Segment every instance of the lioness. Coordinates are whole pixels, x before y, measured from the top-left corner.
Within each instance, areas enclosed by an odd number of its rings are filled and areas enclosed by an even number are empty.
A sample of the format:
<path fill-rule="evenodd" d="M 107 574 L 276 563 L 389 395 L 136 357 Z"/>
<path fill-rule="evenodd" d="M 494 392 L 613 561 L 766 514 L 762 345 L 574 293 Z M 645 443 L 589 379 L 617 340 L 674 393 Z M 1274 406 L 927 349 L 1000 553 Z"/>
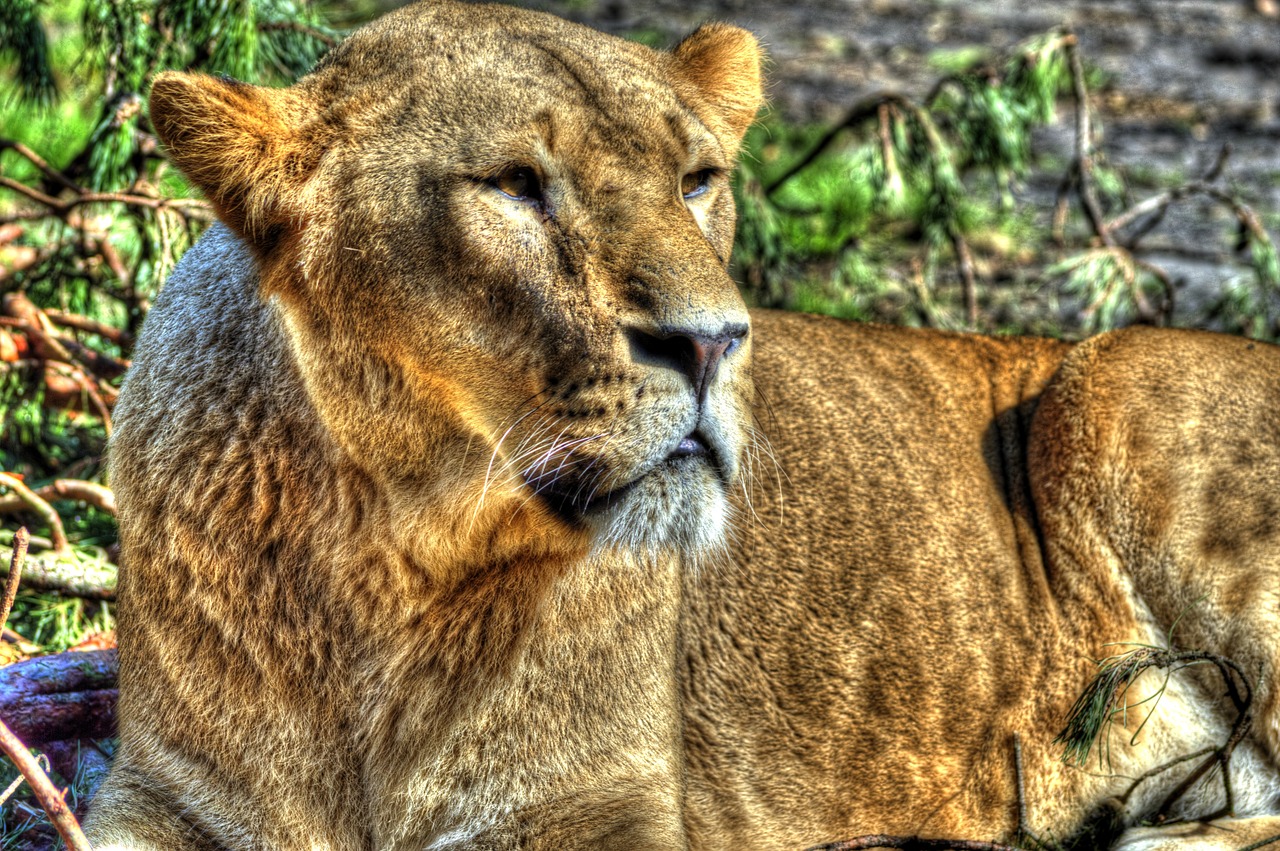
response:
<path fill-rule="evenodd" d="M 1017 832 L 1020 779 L 1030 831 L 1065 841 L 1144 770 L 1223 739 L 1234 713 L 1214 678 L 1172 677 L 1150 722 L 1132 743 L 1144 707 L 1117 718 L 1108 762 L 1069 767 L 1052 741 L 1076 696 L 1113 643 L 1166 641 L 1229 656 L 1255 679 L 1254 724 L 1231 764 L 1237 819 L 1171 833 L 1137 829 L 1126 840 L 1239 846 L 1278 832 L 1280 717 L 1274 685 L 1280 580 L 1280 353 L 1270 346 L 1205 334 L 1133 329 L 1076 345 L 903 330 L 747 310 L 726 271 L 735 219 L 728 179 L 742 135 L 761 104 L 760 49 L 747 31 L 712 23 L 665 54 L 518 8 L 434 2 L 401 9 L 353 35 L 294 87 L 275 91 L 198 75 L 162 74 L 153 87 L 151 118 L 174 162 L 206 192 L 223 220 L 187 255 L 152 312 L 119 405 L 111 457 L 122 522 L 120 752 L 88 825 L 99 849 L 794 849 L 867 832 L 1007 840 Z M 1187 773 L 1187 762 L 1142 783 L 1121 818 L 1137 825 Z M 1189 814 L 1216 809 L 1221 786 L 1203 782 L 1183 804 Z M 1132 704 L 1162 684 L 1152 672 L 1124 698 Z"/>

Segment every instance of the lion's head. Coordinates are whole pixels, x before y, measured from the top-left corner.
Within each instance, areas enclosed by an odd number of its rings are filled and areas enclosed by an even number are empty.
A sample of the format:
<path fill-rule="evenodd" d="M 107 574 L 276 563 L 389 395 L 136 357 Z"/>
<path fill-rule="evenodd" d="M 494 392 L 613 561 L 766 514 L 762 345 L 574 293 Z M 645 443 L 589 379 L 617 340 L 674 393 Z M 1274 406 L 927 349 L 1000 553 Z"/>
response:
<path fill-rule="evenodd" d="M 747 312 L 726 270 L 735 222 L 729 179 L 741 138 L 761 103 L 759 47 L 750 33 L 724 25 L 705 25 L 667 54 L 540 14 L 507 7 L 433 2 L 405 8 L 354 34 L 293 88 L 273 90 L 202 76 L 165 73 L 154 84 L 151 115 L 171 157 L 201 188 L 258 258 L 263 297 L 276 298 L 312 404 L 337 441 L 368 474 L 421 505 L 448 504 L 456 527 L 493 537 L 496 529 L 576 530 L 578 541 L 699 552 L 720 541 L 748 430 L 750 336 Z"/>

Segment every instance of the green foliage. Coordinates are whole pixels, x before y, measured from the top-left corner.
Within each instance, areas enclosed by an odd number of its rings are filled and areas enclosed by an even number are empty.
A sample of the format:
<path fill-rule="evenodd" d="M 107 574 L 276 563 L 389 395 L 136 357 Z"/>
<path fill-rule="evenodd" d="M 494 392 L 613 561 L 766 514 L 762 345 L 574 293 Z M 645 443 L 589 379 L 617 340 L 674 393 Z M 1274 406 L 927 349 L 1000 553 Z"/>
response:
<path fill-rule="evenodd" d="M 21 472 L 37 484 L 78 464 L 80 475 L 91 474 L 99 464 L 92 460 L 100 456 L 106 444 L 101 420 L 46 407 L 39 391 L 26 399 L 21 386 L 11 391 L 8 400 L 0 396 L 0 422 L 4 427 L 0 434 L 0 469 Z M 19 378 L 13 373 L 0 376 L 0 380 L 13 387 Z"/>
<path fill-rule="evenodd" d="M 1054 121 L 1061 94 L 1086 90 L 1091 80 L 1069 32 L 1056 30 L 1026 42 L 1001 67 L 991 63 L 983 50 L 951 51 L 931 58 L 932 65 L 948 72 L 921 103 L 892 93 L 854 104 L 844 122 L 828 131 L 768 124 L 749 133 L 737 197 L 741 222 L 734 260 L 750 299 L 756 303 L 859 318 L 1008 332 L 1087 334 L 1134 322 L 1166 323 L 1171 317 L 1175 281 L 1142 254 L 1141 238 L 1161 223 L 1168 208 L 1196 195 L 1232 212 L 1240 224 L 1235 262 L 1253 273 L 1224 280 L 1218 301 L 1198 319 L 1200 324 L 1274 340 L 1280 332 L 1280 300 L 1274 243 L 1260 219 L 1237 196 L 1216 185 L 1219 166 L 1205 180 L 1182 183 L 1140 205 L 1115 228 L 1084 215 L 1086 194 L 1092 196 L 1101 218 L 1131 204 L 1129 175 L 1105 162 L 1077 125 L 1077 156 L 1070 164 L 1037 162 L 1031 142 L 1035 128 Z M 1037 210 L 1018 200 L 1020 181 L 1049 168 L 1066 170 L 1050 177 L 1067 192 L 1058 211 Z M 1072 201 L 1078 193 L 1080 206 L 1073 218 Z"/>
<path fill-rule="evenodd" d="M 1045 273 L 1050 278 L 1060 276 L 1064 279 L 1063 292 L 1078 299 L 1085 306 L 1081 313 L 1083 330 L 1088 333 L 1129 324 L 1134 318 L 1134 305 L 1150 291 L 1154 296 L 1158 284 L 1150 273 L 1140 267 L 1128 252 L 1101 248 L 1074 255 L 1048 268 Z"/>
<path fill-rule="evenodd" d="M 36 0 L 6 0 L 0 7 L 0 56 L 16 63 L 15 76 L 18 90 L 30 100 L 47 103 L 53 99 L 55 92 L 55 83 L 49 60 L 49 48 L 47 36 L 37 14 Z"/>
<path fill-rule="evenodd" d="M 289 0 L 84 0 L 81 31 L 86 50 L 76 71 L 81 83 L 97 88 L 97 117 L 85 151 L 89 156 L 86 183 L 96 189 L 122 189 L 138 178 L 137 159 L 155 147 L 143 122 L 142 101 L 156 72 L 171 68 L 197 70 L 257 82 L 289 82 L 314 64 L 335 37 L 313 5 Z M 36 55 L 20 55 L 21 62 L 36 62 Z"/>
<path fill-rule="evenodd" d="M 29 97 L 0 104 L 0 120 L 12 141 L 26 144 L 81 190 L 123 194 L 136 198 L 191 197 L 189 186 L 163 162 L 142 107 L 154 74 L 169 68 L 196 70 L 264 83 L 289 82 L 310 67 L 336 39 L 317 7 L 301 0 L 80 0 L 43 22 L 34 15 L 44 7 L 20 0 L 0 11 L 0 34 L 15 33 L 20 23 L 26 36 L 3 41 L 12 48 L 0 61 L 16 64 L 19 89 Z M 28 223 L 19 244 L 53 248 L 37 265 L 16 274 L 13 281 L 41 306 L 67 309 L 71 300 L 92 315 L 114 313 L 109 301 L 123 302 L 129 326 L 136 329 L 147 304 L 174 263 L 207 222 L 209 217 L 125 201 L 80 205 L 71 212 L 40 218 L 19 194 L 0 193 L 0 221 L 11 217 Z M 67 197 L 63 185 L 13 148 L 0 146 L 0 173 L 46 195 Z M 47 49 L 46 25 L 59 32 L 52 53 Z M 51 87 L 38 81 L 58 79 L 60 97 L 50 102 Z M 119 264 L 101 262 L 112 254 L 119 255 Z M 91 304 L 90 290 L 105 297 Z"/>
<path fill-rule="evenodd" d="M 1158 696 L 1163 694 L 1166 687 L 1162 686 L 1155 694 L 1133 704 L 1125 700 L 1129 690 L 1143 671 L 1157 664 L 1162 652 L 1155 648 L 1141 647 L 1134 650 L 1101 660 L 1095 677 L 1077 699 L 1070 712 L 1066 725 L 1053 743 L 1064 745 L 1063 760 L 1084 767 L 1095 744 L 1101 739 L 1103 747 L 1099 755 L 1099 764 L 1104 769 L 1110 765 L 1106 754 L 1110 738 L 1108 732 L 1118 718 L 1126 723 L 1128 711 L 1144 703 L 1158 701 Z M 1150 710 L 1133 736 L 1134 741 L 1151 715 Z"/>
<path fill-rule="evenodd" d="M 6 0 L 0 4 L 0 72 L 12 76 L 14 97 L 0 98 L 0 175 L 28 191 L 0 186 L 0 226 L 10 221 L 22 231 L 9 245 L 35 253 L 35 262 L 0 271 L 0 289 L 22 291 L 37 307 L 58 309 L 136 332 L 151 299 L 179 257 L 211 219 L 197 208 L 157 207 L 158 198 L 191 197 L 190 187 L 163 159 L 142 107 L 155 73 L 170 68 L 225 74 L 256 83 L 287 83 L 312 66 L 336 39 L 319 6 L 300 0 L 70 0 L 50 5 L 34 0 Z M 107 425 L 85 394 L 67 411 L 49 401 L 41 361 L 0 367 L 0 469 L 20 473 L 36 489 L 61 476 L 102 481 Z M 112 624 L 105 605 L 23 591 L 10 622 L 34 642 L 56 651 Z M 116 537 L 114 520 L 102 511 L 72 501 L 54 502 L 77 553 L 101 562 Z M 108 356 L 128 359 L 127 345 L 75 331 L 78 342 Z M 49 534 L 30 514 L 6 516 L 0 538 L 10 537 L 17 522 L 27 522 L 36 536 Z M 82 203 L 79 199 L 96 192 L 107 200 Z"/>
<path fill-rule="evenodd" d="M 115 623 L 109 604 L 36 592 L 20 591 L 8 624 L 30 641 L 41 646 L 48 652 L 59 652 L 74 646 L 87 635 L 114 629 Z"/>
<path fill-rule="evenodd" d="M 1225 282 L 1217 300 L 1210 308 L 1210 316 L 1224 325 L 1228 330 L 1258 339 L 1280 340 L 1280 269 L 1277 265 L 1276 247 L 1268 235 L 1263 233 L 1262 238 L 1250 237 L 1247 244 L 1253 275 L 1238 275 Z"/>
<path fill-rule="evenodd" d="M 827 134 L 767 124 L 748 135 L 738 197 L 740 225 L 735 260 L 756 303 L 862 315 L 855 289 L 868 279 L 865 269 L 901 266 L 906 259 L 931 276 L 943 257 L 957 259 L 966 238 L 986 231 L 1018 228 L 1010 184 L 1030 166 L 1030 131 L 1053 117 L 1057 93 L 1067 82 L 1062 33 L 1052 33 L 1026 44 L 1001 73 L 960 63 L 972 55 L 946 57 L 945 67 L 955 68 L 923 105 L 893 94 L 856 105 L 842 126 Z M 945 324 L 960 324 L 922 303 L 920 313 Z M 993 212 L 988 197 L 998 197 L 1000 210 Z M 792 286 L 777 286 L 776 280 L 799 280 Z"/>

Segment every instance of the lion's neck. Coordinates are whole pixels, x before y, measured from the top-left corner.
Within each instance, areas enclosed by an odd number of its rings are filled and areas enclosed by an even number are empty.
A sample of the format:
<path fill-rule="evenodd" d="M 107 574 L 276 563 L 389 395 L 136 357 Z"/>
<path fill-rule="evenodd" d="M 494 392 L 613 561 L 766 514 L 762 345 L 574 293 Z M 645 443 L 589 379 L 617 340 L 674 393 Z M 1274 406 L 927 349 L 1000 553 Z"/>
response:
<path fill-rule="evenodd" d="M 401 797 L 373 803 L 375 824 L 397 827 L 378 847 L 427 847 L 440 836 L 466 829 L 513 833 L 534 847 L 552 847 L 565 812 L 633 804 L 645 817 L 629 847 L 678 848 L 679 735 L 673 663 L 679 602 L 679 567 L 673 559 L 642 563 L 626 555 L 610 554 L 563 563 L 539 561 L 490 566 L 464 582 L 417 599 L 401 601 L 396 625 L 403 637 L 368 668 L 364 730 L 367 771 L 378 774 L 374 788 L 403 790 Z"/>

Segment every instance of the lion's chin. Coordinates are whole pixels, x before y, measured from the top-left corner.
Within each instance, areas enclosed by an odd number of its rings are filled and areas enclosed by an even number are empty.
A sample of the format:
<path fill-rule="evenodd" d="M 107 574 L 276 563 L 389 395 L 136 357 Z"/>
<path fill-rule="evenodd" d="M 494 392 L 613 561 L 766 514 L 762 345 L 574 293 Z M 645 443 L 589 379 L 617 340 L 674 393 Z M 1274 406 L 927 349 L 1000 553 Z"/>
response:
<path fill-rule="evenodd" d="M 610 492 L 594 496 L 583 505 L 561 500 L 555 507 L 565 518 L 590 530 L 599 549 L 625 549 L 643 557 L 666 553 L 699 560 L 724 548 L 729 507 L 723 479 L 714 466 L 701 458 L 669 458 L 638 478 Z"/>

